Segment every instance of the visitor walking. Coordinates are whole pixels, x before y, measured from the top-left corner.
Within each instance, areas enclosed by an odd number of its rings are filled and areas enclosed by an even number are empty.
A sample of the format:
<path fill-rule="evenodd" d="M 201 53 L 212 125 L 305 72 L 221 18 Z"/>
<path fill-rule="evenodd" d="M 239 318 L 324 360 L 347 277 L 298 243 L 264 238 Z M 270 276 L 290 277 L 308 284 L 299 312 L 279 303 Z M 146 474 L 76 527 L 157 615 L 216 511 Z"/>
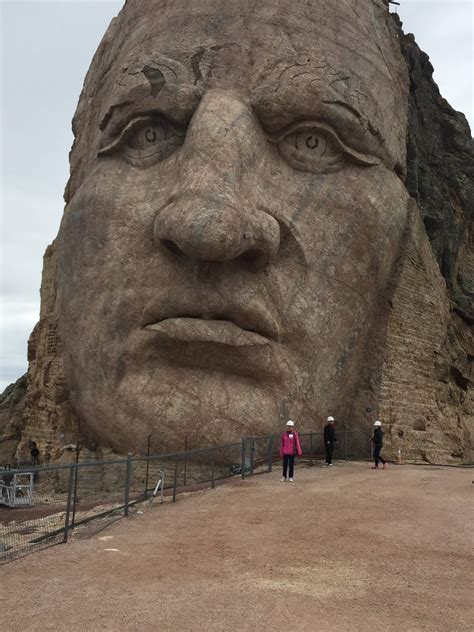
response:
<path fill-rule="evenodd" d="M 334 444 L 337 443 L 335 432 L 335 421 L 334 417 L 330 416 L 327 419 L 327 424 L 324 429 L 324 441 L 326 456 L 325 462 L 326 466 L 332 466 L 332 456 L 334 448 Z"/>
<path fill-rule="evenodd" d="M 283 458 L 283 476 L 281 480 L 283 482 L 288 481 L 293 483 L 294 477 L 294 464 L 296 455 L 301 456 L 302 452 L 299 436 L 294 427 L 294 422 L 290 419 L 286 425 L 286 432 L 283 433 L 281 438 L 280 457 Z"/>
<path fill-rule="evenodd" d="M 382 425 L 381 421 L 378 420 L 374 422 L 374 432 L 372 440 L 373 446 L 373 455 L 375 464 L 371 469 L 378 469 L 379 463 L 380 461 L 383 465 L 383 469 L 387 469 L 387 464 L 383 457 L 380 454 L 381 450 L 383 446 L 383 434 Z"/>

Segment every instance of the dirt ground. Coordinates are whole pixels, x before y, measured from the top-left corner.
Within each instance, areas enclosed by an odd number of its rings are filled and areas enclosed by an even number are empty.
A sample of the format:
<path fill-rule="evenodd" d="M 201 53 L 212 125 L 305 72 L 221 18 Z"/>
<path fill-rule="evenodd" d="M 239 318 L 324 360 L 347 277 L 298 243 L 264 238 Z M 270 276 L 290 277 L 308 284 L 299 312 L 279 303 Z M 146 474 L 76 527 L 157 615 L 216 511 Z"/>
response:
<path fill-rule="evenodd" d="M 2 621 L 8 631 L 182 631 L 338 631 L 470 631 L 474 629 L 473 493 L 474 470 L 417 466 L 394 466 L 386 471 L 372 471 L 367 463 L 351 463 L 327 468 L 298 466 L 295 483 L 279 483 L 280 471 L 232 482 L 218 488 L 179 496 L 177 504 L 143 504 L 135 515 L 119 521 L 92 538 L 50 548 L 11 563 L 0 569 Z"/>

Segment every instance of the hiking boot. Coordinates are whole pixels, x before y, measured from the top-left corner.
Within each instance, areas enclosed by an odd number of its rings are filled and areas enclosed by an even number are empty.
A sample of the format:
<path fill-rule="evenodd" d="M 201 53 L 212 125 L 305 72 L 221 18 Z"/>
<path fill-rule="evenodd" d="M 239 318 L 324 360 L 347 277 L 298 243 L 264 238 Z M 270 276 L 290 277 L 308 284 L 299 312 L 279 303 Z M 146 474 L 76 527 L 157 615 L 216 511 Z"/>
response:
<path fill-rule="evenodd" d="M 294 482 L 294 479 L 292 478 L 287 479 L 290 481 L 288 482 Z"/>
<path fill-rule="evenodd" d="M 280 480 L 280 482 L 286 482 L 287 478 L 286 480 L 286 477 L 282 477 Z"/>
<path fill-rule="evenodd" d="M 378 466 L 373 466 L 370 468 L 374 470 L 379 469 Z"/>

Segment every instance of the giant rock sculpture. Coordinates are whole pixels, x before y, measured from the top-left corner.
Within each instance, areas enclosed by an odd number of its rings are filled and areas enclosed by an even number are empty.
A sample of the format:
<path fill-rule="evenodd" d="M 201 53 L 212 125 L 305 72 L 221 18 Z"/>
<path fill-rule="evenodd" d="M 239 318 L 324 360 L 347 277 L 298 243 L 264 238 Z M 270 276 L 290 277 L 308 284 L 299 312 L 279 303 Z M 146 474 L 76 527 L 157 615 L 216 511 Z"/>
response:
<path fill-rule="evenodd" d="M 473 426 L 470 368 L 469 295 L 463 284 L 464 308 L 453 309 L 454 284 L 443 278 L 417 204 L 406 150 L 415 113 L 406 54 L 409 45 L 383 0 L 327 2 L 295 0 L 251 2 L 128 0 L 105 34 L 88 72 L 73 123 L 75 138 L 64 214 L 58 237 L 46 253 L 40 321 L 30 340 L 30 362 L 24 407 L 21 412 L 19 452 L 34 438 L 49 458 L 61 458 L 65 446 L 78 440 L 92 451 L 143 452 L 149 434 L 155 451 L 219 443 L 238 440 L 242 435 L 274 433 L 290 414 L 304 431 L 318 429 L 329 412 L 354 429 L 366 426 L 368 406 L 384 418 L 391 450 L 401 446 L 408 457 L 436 462 L 470 460 Z M 473 239 L 466 211 L 464 246 L 457 265 L 469 280 L 465 260 Z M 453 359 L 453 334 L 461 350 Z"/>

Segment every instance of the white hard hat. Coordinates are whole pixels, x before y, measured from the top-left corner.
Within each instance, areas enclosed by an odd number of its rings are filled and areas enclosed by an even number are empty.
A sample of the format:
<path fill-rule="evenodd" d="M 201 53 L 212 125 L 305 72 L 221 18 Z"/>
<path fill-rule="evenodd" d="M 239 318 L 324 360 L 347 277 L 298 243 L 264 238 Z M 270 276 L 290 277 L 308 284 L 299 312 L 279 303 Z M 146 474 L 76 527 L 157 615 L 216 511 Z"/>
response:
<path fill-rule="evenodd" d="M 374 426 L 379 427 L 383 426 L 382 425 L 381 421 L 377 420 L 374 422 Z"/>
<path fill-rule="evenodd" d="M 327 418 L 327 420 L 328 422 L 335 421 L 334 417 L 330 416 Z"/>
<path fill-rule="evenodd" d="M 285 425 L 293 427 L 294 426 L 294 422 L 292 420 L 288 420 L 287 424 Z"/>

